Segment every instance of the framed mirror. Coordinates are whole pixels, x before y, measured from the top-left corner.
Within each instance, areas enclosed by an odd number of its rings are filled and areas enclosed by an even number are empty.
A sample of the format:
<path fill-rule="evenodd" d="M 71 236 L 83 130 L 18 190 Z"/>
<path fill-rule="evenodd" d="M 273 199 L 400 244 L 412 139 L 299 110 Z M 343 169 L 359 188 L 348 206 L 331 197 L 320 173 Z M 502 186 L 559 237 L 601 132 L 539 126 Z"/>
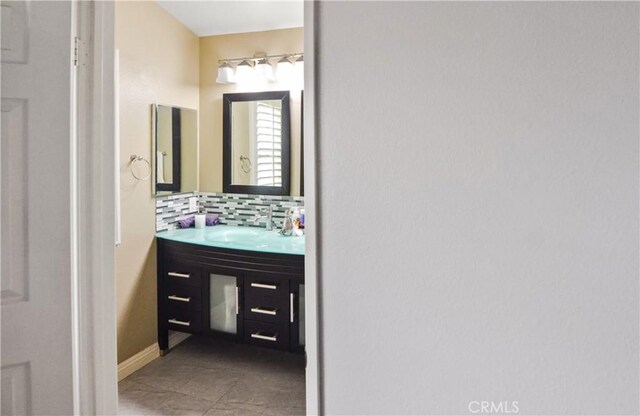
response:
<path fill-rule="evenodd" d="M 157 196 L 170 193 L 193 192 L 198 190 L 198 169 L 197 110 L 173 106 L 153 104 L 153 140 L 152 167 L 154 192 Z"/>
<path fill-rule="evenodd" d="M 237 193 L 271 195 L 290 195 L 290 91 L 269 91 L 267 92 L 223 94 L 223 192 L 228 193 Z"/>

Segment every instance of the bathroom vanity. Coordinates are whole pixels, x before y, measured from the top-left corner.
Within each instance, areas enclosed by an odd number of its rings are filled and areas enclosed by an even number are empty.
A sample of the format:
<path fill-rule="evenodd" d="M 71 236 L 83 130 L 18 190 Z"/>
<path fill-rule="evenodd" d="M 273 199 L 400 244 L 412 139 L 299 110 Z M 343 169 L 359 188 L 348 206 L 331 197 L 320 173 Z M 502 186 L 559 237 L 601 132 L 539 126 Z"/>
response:
<path fill-rule="evenodd" d="M 158 298 L 158 343 L 163 354 L 168 352 L 168 332 L 172 330 L 227 339 L 238 342 L 294 352 L 304 352 L 304 237 L 283 237 L 275 231 L 266 231 L 262 228 L 219 225 L 202 229 L 187 229 L 159 232 L 157 236 Z"/>

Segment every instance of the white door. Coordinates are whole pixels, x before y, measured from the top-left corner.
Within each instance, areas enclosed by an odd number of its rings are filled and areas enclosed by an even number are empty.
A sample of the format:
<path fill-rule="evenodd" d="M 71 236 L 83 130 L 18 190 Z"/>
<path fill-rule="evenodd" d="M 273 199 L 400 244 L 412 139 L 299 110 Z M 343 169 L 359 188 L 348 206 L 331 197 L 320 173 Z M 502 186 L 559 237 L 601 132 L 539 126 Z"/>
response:
<path fill-rule="evenodd" d="M 73 2 L 1 1 L 1 144 L 0 153 L 1 307 L 1 415 L 24 414 L 73 414 L 72 315 L 72 281 L 71 162 L 73 60 L 72 55 Z"/>

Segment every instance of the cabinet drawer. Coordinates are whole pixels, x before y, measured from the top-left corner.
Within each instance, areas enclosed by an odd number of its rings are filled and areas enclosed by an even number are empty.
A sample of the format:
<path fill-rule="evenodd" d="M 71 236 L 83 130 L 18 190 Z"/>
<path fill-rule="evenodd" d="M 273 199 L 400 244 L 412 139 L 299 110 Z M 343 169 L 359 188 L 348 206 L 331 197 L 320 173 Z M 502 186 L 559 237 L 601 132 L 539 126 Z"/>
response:
<path fill-rule="evenodd" d="M 174 260 L 169 260 L 166 265 L 166 282 L 171 285 L 190 286 L 195 286 L 199 287 L 201 282 L 200 275 L 200 271 L 199 267 L 186 263 Z"/>
<path fill-rule="evenodd" d="M 277 323 L 284 323 L 289 322 L 290 314 L 290 305 L 288 296 L 268 296 L 254 292 L 245 294 L 244 305 L 244 315 L 245 319 L 264 322 Z"/>
<path fill-rule="evenodd" d="M 267 296 L 285 300 L 288 296 L 289 290 L 289 281 L 285 278 L 279 278 L 267 276 L 262 276 L 258 274 L 255 275 L 245 276 L 244 284 L 245 288 L 245 294 L 248 296 L 258 297 Z"/>
<path fill-rule="evenodd" d="M 269 323 L 246 320 L 244 322 L 244 339 L 246 343 L 276 349 L 285 350 L 289 350 L 289 324 L 273 324 Z"/>
<path fill-rule="evenodd" d="M 173 330 L 192 333 L 196 333 L 201 331 L 201 312 L 196 310 L 191 310 L 187 307 L 172 305 L 167 308 L 167 325 L 168 329 Z"/>
<path fill-rule="evenodd" d="M 182 308 L 186 308 L 192 310 L 201 310 L 201 290 L 199 287 L 168 284 L 165 291 L 166 295 L 165 301 L 170 309 L 171 307 Z"/>

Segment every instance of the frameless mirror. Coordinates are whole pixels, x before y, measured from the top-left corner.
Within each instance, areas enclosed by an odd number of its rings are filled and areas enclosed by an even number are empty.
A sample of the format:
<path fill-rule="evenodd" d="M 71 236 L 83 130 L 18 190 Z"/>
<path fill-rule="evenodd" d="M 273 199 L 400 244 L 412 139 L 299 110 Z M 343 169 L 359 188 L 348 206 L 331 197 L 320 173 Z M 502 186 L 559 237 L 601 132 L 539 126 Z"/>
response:
<path fill-rule="evenodd" d="M 301 102 L 300 106 L 301 110 L 300 135 L 300 196 L 304 196 L 304 115 L 304 91 L 301 91 Z"/>
<path fill-rule="evenodd" d="M 290 136 L 289 91 L 271 91 L 267 92 L 223 94 L 223 184 L 224 192 L 237 193 L 279 195 L 288 195 L 290 186 Z"/>
<path fill-rule="evenodd" d="M 154 190 L 155 194 L 161 194 L 187 192 L 193 192 L 198 190 L 198 174 L 197 111 L 193 109 L 162 105 L 153 105 L 154 138 L 153 143 L 154 151 L 152 156 L 153 164 Z"/>

